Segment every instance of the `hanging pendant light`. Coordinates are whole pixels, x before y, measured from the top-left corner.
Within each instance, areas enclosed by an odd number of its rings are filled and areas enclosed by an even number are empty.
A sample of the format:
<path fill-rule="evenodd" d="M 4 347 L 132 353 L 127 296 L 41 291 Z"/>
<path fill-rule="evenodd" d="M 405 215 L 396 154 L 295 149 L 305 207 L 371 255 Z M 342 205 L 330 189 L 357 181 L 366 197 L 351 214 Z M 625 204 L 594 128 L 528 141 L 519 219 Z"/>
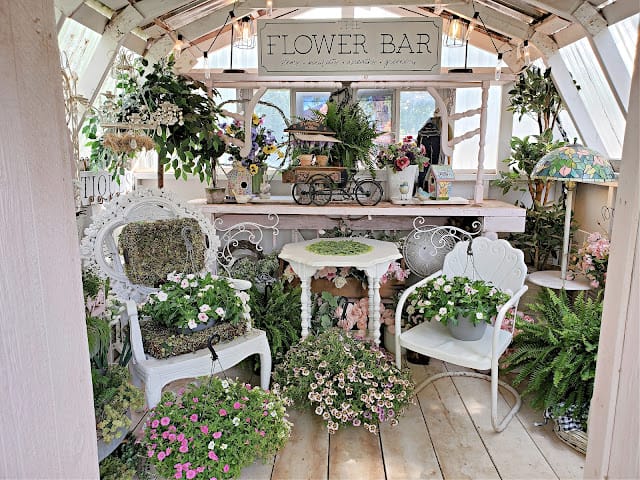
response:
<path fill-rule="evenodd" d="M 507 66 L 504 61 L 503 58 L 503 53 L 499 52 L 497 58 L 497 63 L 495 69 L 495 79 L 496 81 L 500 80 L 502 69 L 503 67 Z"/>
<path fill-rule="evenodd" d="M 204 75 L 205 79 L 209 80 L 211 76 L 211 68 L 207 50 L 203 53 L 204 67 Z"/>
<path fill-rule="evenodd" d="M 255 47 L 256 43 L 256 30 L 255 21 L 249 16 L 245 16 L 238 21 L 234 29 L 234 36 L 233 40 L 235 48 L 244 49 L 251 49 Z"/>
<path fill-rule="evenodd" d="M 178 58 L 184 48 L 185 45 L 182 34 L 177 34 L 177 39 L 174 44 L 172 51 L 175 57 Z"/>
<path fill-rule="evenodd" d="M 529 46 L 529 42 L 528 40 L 524 40 L 522 47 L 523 60 L 525 65 L 528 66 L 531 64 L 530 50 Z"/>
<path fill-rule="evenodd" d="M 459 47 L 464 46 L 465 42 L 467 28 L 467 24 L 459 18 L 454 16 L 450 21 L 448 26 L 446 39 L 444 44 L 449 47 Z"/>

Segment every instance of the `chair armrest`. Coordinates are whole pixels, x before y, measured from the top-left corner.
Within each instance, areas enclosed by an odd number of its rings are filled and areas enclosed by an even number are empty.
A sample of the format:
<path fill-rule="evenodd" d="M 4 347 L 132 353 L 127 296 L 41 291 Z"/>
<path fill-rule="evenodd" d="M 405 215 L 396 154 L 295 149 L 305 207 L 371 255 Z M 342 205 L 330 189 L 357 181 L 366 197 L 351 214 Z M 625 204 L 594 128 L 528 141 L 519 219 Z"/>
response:
<path fill-rule="evenodd" d="M 132 300 L 128 300 L 126 303 L 126 316 L 128 320 L 129 328 L 129 332 L 133 358 L 136 363 L 143 362 L 146 358 L 143 345 L 141 332 L 139 322 L 137 304 Z"/>
<path fill-rule="evenodd" d="M 403 293 L 400 298 L 396 307 L 395 314 L 395 332 L 396 338 L 400 335 L 401 331 L 401 323 L 402 311 L 405 303 L 409 295 L 415 291 L 419 287 L 425 284 L 431 280 L 442 275 L 443 271 L 440 270 L 429 276 L 423 279 L 407 288 Z"/>

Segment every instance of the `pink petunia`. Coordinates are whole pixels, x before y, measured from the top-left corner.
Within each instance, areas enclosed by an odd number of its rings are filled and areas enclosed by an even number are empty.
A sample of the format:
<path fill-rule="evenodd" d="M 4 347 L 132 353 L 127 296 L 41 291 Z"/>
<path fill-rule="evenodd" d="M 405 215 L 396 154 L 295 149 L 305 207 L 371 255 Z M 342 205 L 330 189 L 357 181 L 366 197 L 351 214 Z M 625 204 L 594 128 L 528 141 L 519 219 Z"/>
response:
<path fill-rule="evenodd" d="M 208 458 L 212 460 L 217 461 L 219 460 L 219 458 L 215 453 L 214 451 L 209 451 L 208 454 Z"/>
<path fill-rule="evenodd" d="M 159 461 L 163 461 L 166 456 L 165 452 L 163 451 L 162 451 L 157 454 L 157 458 Z"/>
<path fill-rule="evenodd" d="M 225 464 L 223 468 L 223 472 L 225 473 L 229 472 L 230 468 L 228 464 Z"/>
<path fill-rule="evenodd" d="M 197 474 L 196 470 L 189 469 L 186 474 L 186 478 L 189 479 L 189 480 L 194 478 Z"/>
<path fill-rule="evenodd" d="M 166 426 L 169 425 L 170 421 L 170 418 L 168 417 L 162 417 L 160 421 L 160 423 L 162 426 Z"/>
<path fill-rule="evenodd" d="M 218 413 L 219 413 L 220 416 L 225 416 L 227 415 L 227 411 L 224 409 L 220 409 Z"/>
<path fill-rule="evenodd" d="M 222 434 L 222 432 L 218 431 L 216 432 L 214 432 L 213 435 L 212 435 L 214 439 L 218 439 L 221 438 Z"/>
<path fill-rule="evenodd" d="M 189 450 L 187 445 L 186 444 L 182 444 L 179 448 L 179 452 L 181 453 L 185 453 Z"/>
<path fill-rule="evenodd" d="M 176 439 L 176 435 L 174 433 L 170 433 L 168 436 L 168 439 L 170 442 L 174 442 Z"/>
<path fill-rule="evenodd" d="M 160 425 L 160 424 L 159 420 L 156 419 L 151 422 L 151 427 L 155 429 L 156 428 Z"/>
<path fill-rule="evenodd" d="M 200 400 L 196 397 L 193 397 L 192 401 L 195 403 L 198 403 L 199 401 Z"/>
<path fill-rule="evenodd" d="M 189 417 L 192 422 L 197 422 L 198 420 L 198 416 L 197 414 L 193 414 Z"/>
<path fill-rule="evenodd" d="M 209 430 L 208 431 L 208 426 L 206 425 L 202 425 L 200 428 L 201 432 L 204 434 L 208 434 Z"/>
<path fill-rule="evenodd" d="M 242 404 L 240 402 L 236 402 L 233 404 L 233 408 L 236 409 L 240 409 L 242 408 Z"/>
<path fill-rule="evenodd" d="M 182 479 L 183 476 L 181 471 L 179 471 L 175 473 L 174 478 L 177 479 Z"/>
<path fill-rule="evenodd" d="M 184 434 L 182 433 L 181 433 L 176 437 L 177 441 L 182 442 L 185 438 Z"/>

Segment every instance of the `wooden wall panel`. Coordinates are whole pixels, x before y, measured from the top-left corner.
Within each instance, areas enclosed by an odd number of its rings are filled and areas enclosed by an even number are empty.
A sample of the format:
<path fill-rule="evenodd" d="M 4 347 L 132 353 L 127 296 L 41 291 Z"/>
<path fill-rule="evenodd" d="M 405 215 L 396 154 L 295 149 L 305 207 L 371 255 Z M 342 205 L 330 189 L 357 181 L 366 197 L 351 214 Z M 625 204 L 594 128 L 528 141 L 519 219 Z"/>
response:
<path fill-rule="evenodd" d="M 70 163 L 71 149 L 67 141 L 53 1 L 24 0 L 12 2 L 0 2 L 0 106 L 0 267 L 0 391 L 0 423 L 4 433 L 0 437 L 0 478 L 98 478 L 92 394 L 81 284 L 78 242 L 75 224 Z"/>

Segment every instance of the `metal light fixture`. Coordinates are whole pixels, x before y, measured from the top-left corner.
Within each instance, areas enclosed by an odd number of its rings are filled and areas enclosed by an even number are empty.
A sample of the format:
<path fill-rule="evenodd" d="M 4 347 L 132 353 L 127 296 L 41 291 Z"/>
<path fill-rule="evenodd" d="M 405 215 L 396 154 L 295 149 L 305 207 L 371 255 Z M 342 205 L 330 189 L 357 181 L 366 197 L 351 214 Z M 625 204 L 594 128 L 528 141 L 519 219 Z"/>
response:
<path fill-rule="evenodd" d="M 181 53 L 185 46 L 185 43 L 181 34 L 178 34 L 172 50 L 173 53 L 176 58 L 180 56 Z"/>
<path fill-rule="evenodd" d="M 241 49 L 253 49 L 256 45 L 256 25 L 254 20 L 249 16 L 245 16 L 237 21 L 233 29 L 233 42 L 235 47 Z"/>
<path fill-rule="evenodd" d="M 503 59 L 503 53 L 499 52 L 498 53 L 497 58 L 497 62 L 495 70 L 495 79 L 496 81 L 500 80 L 501 76 L 502 68 L 507 66 Z"/>
<path fill-rule="evenodd" d="M 465 41 L 469 41 L 470 39 L 471 33 L 474 31 L 479 19 L 480 19 L 480 15 L 478 11 L 474 11 L 473 17 L 468 26 L 465 37 Z"/>
<path fill-rule="evenodd" d="M 205 79 L 209 80 L 211 76 L 211 68 L 208 54 L 208 50 L 203 52 L 204 70 L 204 75 Z"/>
<path fill-rule="evenodd" d="M 459 47 L 464 46 L 466 37 L 467 27 L 467 23 L 463 21 L 459 18 L 454 16 L 449 22 L 445 44 L 448 47 Z"/>

